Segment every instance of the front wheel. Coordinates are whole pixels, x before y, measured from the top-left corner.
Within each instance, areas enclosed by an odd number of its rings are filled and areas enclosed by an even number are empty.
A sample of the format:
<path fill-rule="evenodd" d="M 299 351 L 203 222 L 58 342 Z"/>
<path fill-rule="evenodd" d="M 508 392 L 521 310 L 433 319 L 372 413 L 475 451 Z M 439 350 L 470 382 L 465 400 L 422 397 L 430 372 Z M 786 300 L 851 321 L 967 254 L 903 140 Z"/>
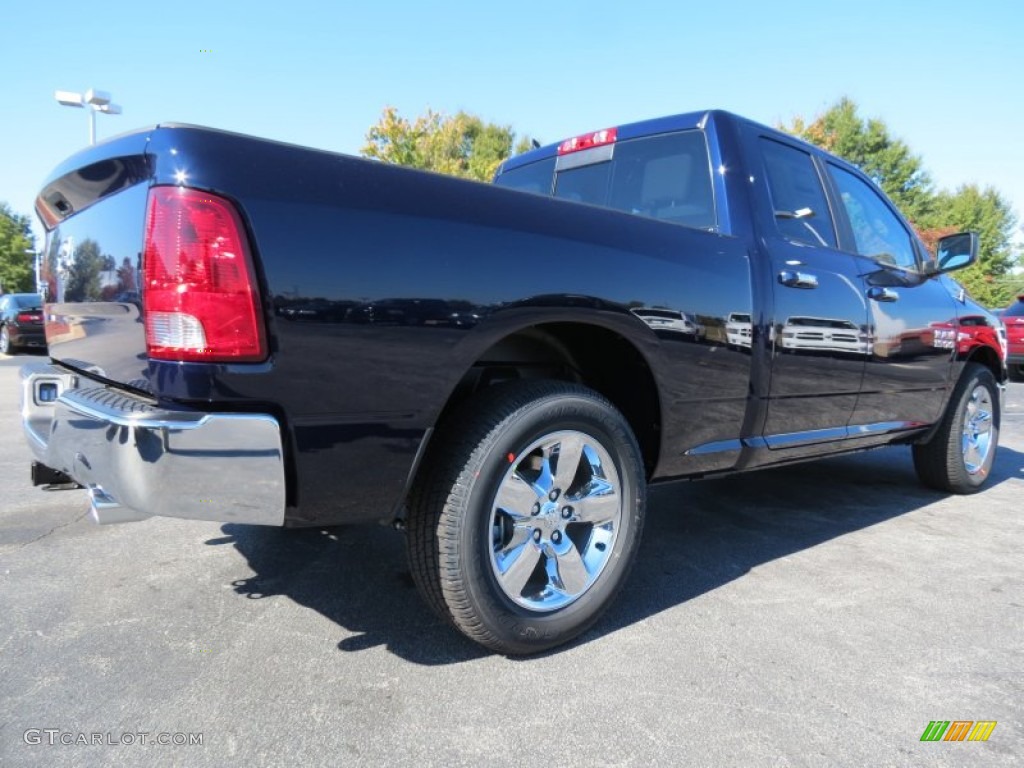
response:
<path fill-rule="evenodd" d="M 978 492 L 991 472 L 997 447 L 1000 421 L 1000 407 L 999 388 L 991 371 L 982 365 L 969 363 L 965 368 L 940 423 L 939 428 L 927 442 L 913 446 L 914 465 L 920 479 L 925 484 L 936 489 L 955 493 L 968 494 Z"/>
<path fill-rule="evenodd" d="M 500 384 L 473 398 L 440 429 L 411 498 L 407 528 L 410 564 L 414 580 L 429 604 L 467 636 L 489 648 L 505 654 L 535 653 L 568 641 L 593 625 L 624 584 L 638 546 L 643 520 L 645 485 L 639 448 L 626 420 L 605 398 L 583 387 L 552 380 Z"/>

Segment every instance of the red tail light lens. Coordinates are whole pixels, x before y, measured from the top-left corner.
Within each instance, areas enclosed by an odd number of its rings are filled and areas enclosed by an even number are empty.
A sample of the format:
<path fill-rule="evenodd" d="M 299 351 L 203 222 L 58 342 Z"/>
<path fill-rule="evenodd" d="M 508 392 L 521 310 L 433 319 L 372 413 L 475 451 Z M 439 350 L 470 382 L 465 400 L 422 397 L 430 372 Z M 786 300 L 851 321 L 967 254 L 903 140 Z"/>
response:
<path fill-rule="evenodd" d="M 37 322 L 41 320 L 41 316 L 37 313 L 19 312 L 16 316 L 16 320 L 19 324 L 26 323 Z"/>
<path fill-rule="evenodd" d="M 561 143 L 558 148 L 557 154 L 562 155 L 613 143 L 617 140 L 617 128 L 610 128 L 574 137 L 566 140 Z"/>
<path fill-rule="evenodd" d="M 149 191 L 143 262 L 143 302 L 148 355 L 154 359 L 200 362 L 241 362 L 262 360 L 267 356 L 261 309 L 246 237 L 239 216 L 231 203 L 224 199 L 201 191 L 179 187 L 154 187 Z"/>

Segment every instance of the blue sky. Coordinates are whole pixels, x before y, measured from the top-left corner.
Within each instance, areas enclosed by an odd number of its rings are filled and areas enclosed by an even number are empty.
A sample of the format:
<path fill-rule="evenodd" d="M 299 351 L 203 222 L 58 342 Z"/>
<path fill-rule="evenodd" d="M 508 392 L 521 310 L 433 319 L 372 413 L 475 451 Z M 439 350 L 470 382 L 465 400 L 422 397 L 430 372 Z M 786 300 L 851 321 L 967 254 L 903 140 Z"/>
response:
<path fill-rule="evenodd" d="M 451 113 L 463 109 L 549 142 L 582 132 L 641 119 L 711 107 L 724 108 L 766 123 L 817 114 L 845 94 L 856 101 L 865 116 L 879 117 L 920 156 L 941 188 L 972 182 L 997 187 L 1012 203 L 1024 223 L 1024 102 L 1019 85 L 1024 72 L 1024 6 L 1015 0 L 927 1 L 784 2 L 576 2 L 390 2 L 376 4 L 293 0 L 283 3 L 177 0 L 165 3 L 8 0 L 0 27 L 0 64 L 5 77 L 0 120 L 0 200 L 29 215 L 35 192 L 55 164 L 88 142 L 87 114 L 55 103 L 53 90 L 106 89 L 124 109 L 122 116 L 97 116 L 98 138 L 163 121 L 190 122 L 348 153 L 357 153 L 367 130 L 389 104 L 411 118 L 429 108 Z"/>

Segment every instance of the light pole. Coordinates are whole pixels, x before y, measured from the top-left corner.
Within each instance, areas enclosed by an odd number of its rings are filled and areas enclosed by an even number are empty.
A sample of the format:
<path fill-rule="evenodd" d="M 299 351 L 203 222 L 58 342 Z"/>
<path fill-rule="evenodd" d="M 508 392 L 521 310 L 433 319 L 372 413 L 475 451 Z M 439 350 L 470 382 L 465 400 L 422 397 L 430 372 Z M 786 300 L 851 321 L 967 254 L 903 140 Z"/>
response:
<path fill-rule="evenodd" d="M 95 144 L 95 116 L 97 112 L 114 115 L 121 114 L 122 110 L 120 106 L 111 103 L 111 97 L 109 93 L 90 89 L 83 94 L 69 91 L 55 91 L 54 96 L 61 105 L 79 108 L 87 107 L 90 119 L 89 126 L 89 145 Z"/>
<path fill-rule="evenodd" d="M 63 242 L 58 250 L 55 261 L 56 294 L 55 303 L 64 303 L 65 289 L 71 266 L 73 265 L 75 257 L 74 244 L 74 238 L 69 235 Z"/>
<path fill-rule="evenodd" d="M 40 274 L 40 259 L 41 253 L 32 248 L 26 248 L 24 251 L 26 255 L 32 256 L 34 265 L 35 281 L 35 289 L 36 293 L 42 293 L 41 289 Z"/>

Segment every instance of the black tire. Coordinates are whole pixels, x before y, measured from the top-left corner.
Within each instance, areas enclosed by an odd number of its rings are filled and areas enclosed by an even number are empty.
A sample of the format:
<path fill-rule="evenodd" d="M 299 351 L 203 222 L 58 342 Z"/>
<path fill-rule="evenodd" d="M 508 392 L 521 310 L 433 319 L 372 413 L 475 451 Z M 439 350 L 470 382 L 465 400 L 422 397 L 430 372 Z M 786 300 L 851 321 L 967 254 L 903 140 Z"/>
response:
<path fill-rule="evenodd" d="M 927 442 L 912 446 L 914 465 L 919 478 L 925 485 L 943 491 L 961 494 L 970 494 L 979 491 L 990 474 L 998 444 L 1000 417 L 1000 402 L 998 385 L 991 371 L 982 365 L 969 363 L 964 369 L 937 430 Z"/>
<path fill-rule="evenodd" d="M 6 325 L 0 327 L 0 354 L 11 355 L 15 354 L 16 350 L 14 345 L 11 342 L 8 329 Z"/>
<path fill-rule="evenodd" d="M 1022 373 L 1021 365 L 1017 364 L 1008 366 L 1008 376 L 1010 381 L 1017 383 L 1024 382 L 1024 373 Z"/>
<path fill-rule="evenodd" d="M 474 641 L 502 654 L 533 654 L 566 642 L 592 626 L 623 587 L 635 557 L 642 531 L 646 488 L 639 448 L 627 421 L 604 397 L 584 387 L 557 381 L 525 381 L 496 385 L 471 398 L 438 429 L 410 498 L 407 530 L 410 567 L 415 583 L 430 606 Z"/>

